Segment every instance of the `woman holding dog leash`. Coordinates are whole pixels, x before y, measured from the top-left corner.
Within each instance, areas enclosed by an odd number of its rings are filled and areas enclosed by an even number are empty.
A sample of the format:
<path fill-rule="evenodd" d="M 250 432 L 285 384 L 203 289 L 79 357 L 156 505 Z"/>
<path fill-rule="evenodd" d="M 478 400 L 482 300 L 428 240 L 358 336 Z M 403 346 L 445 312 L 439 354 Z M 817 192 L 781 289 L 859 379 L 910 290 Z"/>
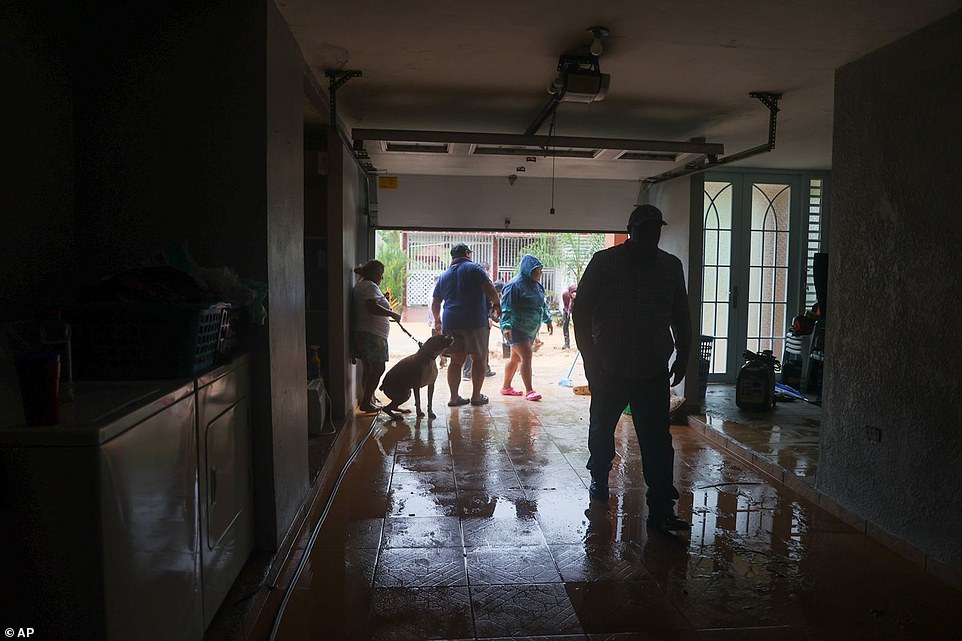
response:
<path fill-rule="evenodd" d="M 544 287 L 540 282 L 543 271 L 543 264 L 534 256 L 527 254 L 521 258 L 518 274 L 503 287 L 501 303 L 501 328 L 504 338 L 511 346 L 511 356 L 505 367 L 504 381 L 500 394 L 506 396 L 523 396 L 530 401 L 539 401 L 543 397 L 532 388 L 532 347 L 541 323 L 544 322 L 549 334 L 553 334 L 553 327 L 546 304 Z M 512 385 L 513 377 L 519 370 L 525 388 L 525 392 L 514 389 Z"/>
<path fill-rule="evenodd" d="M 388 348 L 388 339 L 390 327 L 390 319 L 400 321 L 401 315 L 391 309 L 391 305 L 378 286 L 384 277 L 385 265 L 379 261 L 372 259 L 354 269 L 354 273 L 362 278 L 356 284 L 353 291 L 353 327 L 354 349 L 363 364 L 362 385 L 362 394 L 359 405 L 360 410 L 364 412 L 376 412 L 379 408 L 374 401 L 373 395 L 385 370 L 385 365 L 389 357 Z"/>

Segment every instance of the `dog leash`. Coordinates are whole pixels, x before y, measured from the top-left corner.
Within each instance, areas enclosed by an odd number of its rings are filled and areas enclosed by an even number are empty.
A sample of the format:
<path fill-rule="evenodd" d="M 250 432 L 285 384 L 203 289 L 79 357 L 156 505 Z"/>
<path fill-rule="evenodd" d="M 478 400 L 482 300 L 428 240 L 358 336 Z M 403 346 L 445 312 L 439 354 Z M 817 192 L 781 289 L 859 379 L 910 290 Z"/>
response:
<path fill-rule="evenodd" d="M 401 323 L 399 320 L 393 320 L 399 326 L 401 330 L 416 342 L 419 348 L 423 347 L 423 343 L 415 338 Z"/>

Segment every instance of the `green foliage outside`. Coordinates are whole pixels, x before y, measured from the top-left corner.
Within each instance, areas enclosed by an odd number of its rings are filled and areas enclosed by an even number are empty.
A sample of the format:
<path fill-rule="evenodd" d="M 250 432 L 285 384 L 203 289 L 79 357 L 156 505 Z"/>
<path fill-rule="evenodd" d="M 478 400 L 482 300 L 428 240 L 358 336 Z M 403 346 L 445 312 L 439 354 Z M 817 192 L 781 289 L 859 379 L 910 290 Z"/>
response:
<path fill-rule="evenodd" d="M 604 234 L 554 233 L 552 234 L 539 234 L 532 243 L 525 247 L 524 252 L 538 257 L 547 269 L 553 269 L 573 274 L 576 281 L 580 280 L 587 265 L 594 253 L 604 248 Z"/>
<path fill-rule="evenodd" d="M 538 258 L 544 266 L 545 269 L 556 269 L 561 267 L 562 260 L 562 256 L 558 249 L 558 245 L 556 241 L 556 234 L 539 234 L 531 243 L 525 246 L 523 253 L 532 255 Z M 553 315 L 556 310 L 557 304 L 555 292 L 547 289 L 546 294 Z"/>
<path fill-rule="evenodd" d="M 551 233 L 549 234 L 540 234 L 528 245 L 524 248 L 524 253 L 536 256 L 547 269 L 556 269 L 560 279 L 566 274 L 573 274 L 575 283 L 580 280 L 587 265 L 594 253 L 604 248 L 604 234 Z M 552 312 L 560 316 L 556 292 L 546 291 L 549 300 L 552 307 Z M 566 286 L 559 281 L 555 284 L 560 287 Z"/>
<path fill-rule="evenodd" d="M 604 248 L 604 234 L 591 234 L 585 235 L 569 233 L 559 233 L 557 239 L 562 252 L 567 258 L 565 266 L 568 271 L 574 274 L 576 282 L 580 280 L 587 265 L 594 253 Z"/>
<path fill-rule="evenodd" d="M 401 247 L 400 232 L 396 230 L 378 230 L 376 236 L 375 257 L 385 265 L 385 272 L 380 287 L 387 297 L 394 311 L 400 311 L 407 277 L 407 258 Z"/>
<path fill-rule="evenodd" d="M 558 244 L 556 241 L 556 234 L 539 234 L 532 242 L 524 248 L 524 253 L 533 255 L 539 259 L 546 269 L 555 269 L 562 266 L 562 256 L 558 249 Z"/>

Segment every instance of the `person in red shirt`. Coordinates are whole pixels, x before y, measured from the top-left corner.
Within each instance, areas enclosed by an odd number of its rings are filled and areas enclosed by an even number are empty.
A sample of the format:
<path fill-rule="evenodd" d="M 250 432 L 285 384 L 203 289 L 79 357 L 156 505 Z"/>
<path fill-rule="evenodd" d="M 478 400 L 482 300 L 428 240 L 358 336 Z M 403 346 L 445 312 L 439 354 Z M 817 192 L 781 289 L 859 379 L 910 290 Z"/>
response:
<path fill-rule="evenodd" d="M 562 294 L 562 330 L 564 339 L 564 343 L 562 349 L 566 350 L 570 348 L 569 327 L 572 309 L 577 293 L 578 284 L 571 284 Z"/>

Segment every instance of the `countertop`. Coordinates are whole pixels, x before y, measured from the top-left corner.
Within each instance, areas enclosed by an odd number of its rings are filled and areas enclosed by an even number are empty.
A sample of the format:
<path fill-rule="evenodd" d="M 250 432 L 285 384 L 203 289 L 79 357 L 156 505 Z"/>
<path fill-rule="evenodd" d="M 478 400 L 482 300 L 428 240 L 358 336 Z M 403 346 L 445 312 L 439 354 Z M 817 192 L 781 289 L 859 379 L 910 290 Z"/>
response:
<path fill-rule="evenodd" d="M 60 403 L 60 423 L 54 426 L 32 427 L 24 424 L 22 416 L 9 407 L 0 407 L 0 447 L 72 447 L 99 446 L 156 413 L 192 394 L 199 388 L 212 382 L 240 363 L 249 360 L 248 354 L 240 354 L 229 363 L 218 366 L 194 378 L 147 381 L 88 381 L 74 383 L 74 401 Z"/>
<path fill-rule="evenodd" d="M 61 403 L 59 425 L 37 427 L 20 424 L 4 410 L 0 410 L 0 447 L 64 447 L 97 446 L 108 441 L 138 423 L 193 393 L 195 388 L 194 378 L 157 381 L 104 382 L 78 382 L 74 384 L 75 401 Z"/>

